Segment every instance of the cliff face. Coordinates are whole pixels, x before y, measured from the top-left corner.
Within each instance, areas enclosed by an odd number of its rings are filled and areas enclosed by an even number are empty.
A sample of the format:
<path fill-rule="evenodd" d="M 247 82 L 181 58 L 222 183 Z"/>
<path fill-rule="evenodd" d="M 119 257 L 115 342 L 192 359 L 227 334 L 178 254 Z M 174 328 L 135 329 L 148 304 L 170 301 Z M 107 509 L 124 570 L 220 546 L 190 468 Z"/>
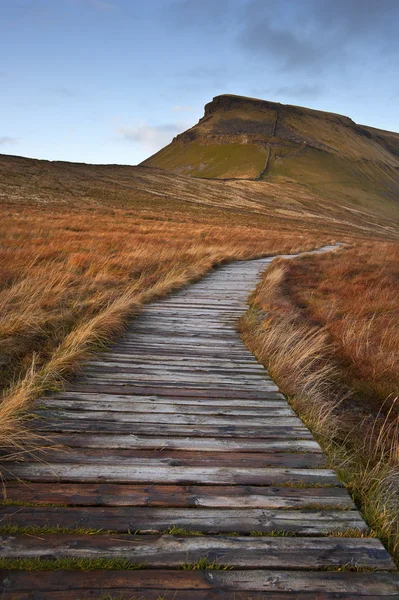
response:
<path fill-rule="evenodd" d="M 205 106 L 204 116 L 194 127 L 179 135 L 167 146 L 141 164 L 162 168 L 172 172 L 204 178 L 231 179 L 256 179 L 272 181 L 294 180 L 328 196 L 344 193 L 354 201 L 360 203 L 369 196 L 374 198 L 389 197 L 396 200 L 399 196 L 399 134 L 378 130 L 357 124 L 349 118 L 341 115 L 267 101 L 231 95 L 220 95 Z"/>

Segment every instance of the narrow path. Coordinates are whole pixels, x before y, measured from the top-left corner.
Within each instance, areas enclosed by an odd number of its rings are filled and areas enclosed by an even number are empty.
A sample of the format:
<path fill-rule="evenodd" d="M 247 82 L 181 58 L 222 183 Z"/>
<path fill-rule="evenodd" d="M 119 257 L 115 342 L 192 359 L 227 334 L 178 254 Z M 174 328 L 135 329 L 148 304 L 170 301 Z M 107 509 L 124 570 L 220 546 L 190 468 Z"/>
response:
<path fill-rule="evenodd" d="M 7 465 L 8 479 L 4 493 L 10 502 L 1 508 L 0 559 L 64 559 L 63 567 L 76 568 L 76 559 L 85 559 L 90 570 L 1 571 L 1 598 L 17 600 L 105 599 L 156 600 L 260 600 L 264 598 L 313 600 L 399 598 L 399 578 L 391 559 L 377 538 L 367 537 L 367 527 L 335 472 L 327 468 L 324 453 L 266 372 L 244 346 L 235 329 L 235 321 L 245 310 L 247 296 L 272 258 L 226 265 L 192 286 L 149 306 L 114 347 L 94 358 L 66 391 L 40 399 L 35 427 L 50 436 L 53 447 L 37 458 Z M 105 559 L 103 564 L 88 563 L 88 559 Z M 128 560 L 138 570 L 126 570 Z M 6 529 L 10 525 L 29 530 Z M 208 567 L 193 571 L 194 565 Z"/>
<path fill-rule="evenodd" d="M 271 148 L 270 144 L 267 144 L 267 151 L 264 168 L 262 170 L 259 175 L 257 179 L 260 180 L 266 175 L 268 170 L 270 157 L 271 155 Z"/>

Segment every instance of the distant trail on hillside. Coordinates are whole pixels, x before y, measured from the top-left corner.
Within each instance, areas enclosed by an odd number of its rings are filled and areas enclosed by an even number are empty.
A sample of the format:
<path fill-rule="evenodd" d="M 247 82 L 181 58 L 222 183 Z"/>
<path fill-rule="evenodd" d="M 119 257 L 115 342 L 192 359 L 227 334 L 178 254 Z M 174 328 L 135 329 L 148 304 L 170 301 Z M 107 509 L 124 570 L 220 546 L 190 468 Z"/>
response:
<path fill-rule="evenodd" d="M 245 312 L 248 294 L 253 290 L 262 271 L 273 261 L 273 257 L 227 264 L 198 282 L 147 307 L 115 345 L 91 359 L 67 389 L 38 400 L 33 427 L 47 438 L 48 449 L 39 458 L 3 463 L 6 479 L 1 517 L 2 534 L 0 548 L 2 598 L 56 600 L 96 598 L 204 600 L 246 600 L 269 597 L 277 600 L 398 597 L 399 578 L 392 560 L 378 539 L 367 537 L 368 528 L 336 473 L 327 467 L 324 452 L 263 367 L 245 347 L 236 330 L 237 319 Z M 16 571 L 9 567 L 16 558 L 25 560 Z M 20 570 L 33 566 L 44 571 Z"/>

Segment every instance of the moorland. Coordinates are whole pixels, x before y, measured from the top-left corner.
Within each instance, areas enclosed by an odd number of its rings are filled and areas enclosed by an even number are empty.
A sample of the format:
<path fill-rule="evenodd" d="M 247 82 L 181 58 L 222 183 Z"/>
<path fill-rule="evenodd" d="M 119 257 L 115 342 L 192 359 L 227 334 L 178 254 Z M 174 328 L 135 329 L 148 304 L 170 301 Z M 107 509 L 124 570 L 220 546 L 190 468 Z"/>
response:
<path fill-rule="evenodd" d="M 251 299 L 251 307 L 239 326 L 245 341 L 261 362 L 267 364 L 279 385 L 326 450 L 332 465 L 337 468 L 369 521 L 394 554 L 399 554 L 398 460 L 398 369 L 399 135 L 356 124 L 345 116 L 228 95 L 218 97 L 206 106 L 204 119 L 140 166 L 89 165 L 0 156 L 1 242 L 0 254 L 1 366 L 0 443 L 4 449 L 16 451 L 39 443 L 26 425 L 31 402 L 46 390 L 58 388 L 91 352 L 106 345 L 146 303 L 196 279 L 225 261 L 302 251 L 338 241 L 345 245 L 336 253 L 274 262 Z"/>

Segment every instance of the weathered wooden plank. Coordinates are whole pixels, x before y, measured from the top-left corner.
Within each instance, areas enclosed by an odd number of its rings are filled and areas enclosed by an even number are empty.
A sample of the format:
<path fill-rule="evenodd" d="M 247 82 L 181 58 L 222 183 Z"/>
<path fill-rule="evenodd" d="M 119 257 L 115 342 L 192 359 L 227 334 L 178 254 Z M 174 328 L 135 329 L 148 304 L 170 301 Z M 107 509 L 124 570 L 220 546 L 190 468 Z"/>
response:
<path fill-rule="evenodd" d="M 235 350 L 245 355 L 243 344 L 237 336 L 229 336 L 224 339 L 223 338 L 208 336 L 201 337 L 194 335 L 185 335 L 177 334 L 167 336 L 147 334 L 145 337 L 138 334 L 131 334 L 128 339 L 121 343 L 124 347 L 148 346 L 154 345 L 167 346 L 170 344 L 178 344 L 182 346 L 193 347 L 199 346 L 211 349 L 217 348 L 218 349 Z"/>
<path fill-rule="evenodd" d="M 176 398 L 169 395 L 132 395 L 126 394 L 120 395 L 114 394 L 98 393 L 72 392 L 62 391 L 54 394 L 44 396 L 42 399 L 48 398 L 64 400 L 83 400 L 91 402 L 101 402 L 106 401 L 114 403 L 118 403 L 129 402 L 135 405 L 142 402 L 147 403 L 162 404 L 176 404 L 185 407 L 181 409 L 185 411 L 187 406 L 191 405 L 199 407 L 208 406 L 243 408 L 253 408 L 262 410 L 273 407 L 287 407 L 287 402 L 282 394 L 270 393 L 266 394 L 260 399 L 248 399 L 241 397 L 240 399 L 232 398 L 208 398 L 188 397 L 180 396 Z"/>
<path fill-rule="evenodd" d="M 167 365 L 177 366 L 182 365 L 188 366 L 192 365 L 204 367 L 215 365 L 215 361 L 208 357 L 195 356 L 195 359 L 190 356 L 176 355 L 171 354 L 164 351 L 157 354 L 141 353 L 125 353 L 119 354 L 111 350 L 97 354 L 99 362 L 112 362 L 131 363 L 137 365 L 141 365 L 152 364 L 160 361 Z M 263 365 L 259 364 L 255 358 L 250 355 L 239 361 L 239 365 L 244 368 L 256 371 L 265 369 Z M 219 358 L 216 364 L 221 367 L 233 368 L 238 363 L 227 356 Z"/>
<path fill-rule="evenodd" d="M 9 482 L 1 488 L 0 498 L 21 501 L 56 504 L 99 506 L 134 506 L 228 508 L 320 508 L 324 507 L 332 509 L 343 508 L 353 510 L 355 506 L 345 488 L 312 488 L 244 486 L 218 486 L 138 485 L 103 483 L 96 484 L 82 483 L 33 483 Z"/>
<path fill-rule="evenodd" d="M 57 534 L 44 537 L 14 536 L 0 536 L 0 557 L 53 559 L 60 558 L 77 558 L 83 555 L 88 558 L 128 559 L 137 564 L 145 563 L 146 568 L 177 568 L 182 564 L 195 563 L 202 558 L 228 565 L 233 568 L 252 569 L 318 569 L 353 564 L 358 568 L 376 568 L 386 571 L 396 571 L 395 564 L 379 540 L 371 538 L 344 538 L 322 537 L 310 538 L 265 537 L 181 536 L 161 535 L 155 536 L 123 535 L 74 535 Z"/>
<path fill-rule="evenodd" d="M 132 593 L 149 591 L 159 593 L 181 590 L 183 595 L 174 597 L 184 600 L 196 593 L 208 592 L 212 595 L 197 597 L 201 600 L 219 598 L 219 591 L 230 595 L 220 596 L 225 600 L 267 600 L 272 599 L 284 600 L 288 599 L 303 600 L 352 600 L 357 597 L 391 600 L 398 597 L 399 576 L 391 573 L 352 573 L 261 570 L 208 571 L 156 570 L 149 570 L 131 571 L 95 571 L 73 572 L 64 571 L 46 572 L 27 572 L 9 571 L 2 576 L 0 592 L 26 592 L 31 594 L 33 590 L 59 591 L 64 594 L 66 590 L 83 592 L 93 590 L 102 592 L 112 590 L 129 590 L 131 600 Z M 254 592 L 266 592 L 268 596 L 248 594 Z M 150 595 L 149 598 L 156 599 L 157 595 Z"/>
<path fill-rule="evenodd" d="M 31 480 L 52 481 L 57 478 L 66 481 L 96 482 L 103 481 L 126 483 L 154 483 L 209 484 L 274 485 L 292 483 L 331 485 L 338 486 L 342 485 L 334 471 L 327 469 L 306 469 L 267 467 L 263 468 L 235 467 L 194 467 L 164 466 L 117 464 L 68 464 L 48 462 L 44 463 L 30 463 L 26 464 L 10 463 L 4 464 L 3 477 L 8 480 L 18 478 Z"/>
<path fill-rule="evenodd" d="M 235 399 L 246 397 L 249 400 L 254 399 L 263 400 L 270 392 L 269 390 L 263 391 L 258 391 L 236 386 L 211 386 L 195 384 L 195 386 L 186 384 L 180 385 L 175 383 L 159 382 L 153 386 L 149 384 L 145 385 L 141 383 L 136 384 L 131 382 L 123 384 L 116 383 L 86 382 L 77 380 L 67 385 L 67 391 L 72 392 L 119 394 L 158 395 L 178 397 L 214 398 Z"/>
<path fill-rule="evenodd" d="M 321 446 L 314 440 L 276 439 L 215 438 L 205 437 L 157 437 L 130 435 L 117 435 L 97 433 L 93 435 L 84 433 L 73 433 L 69 434 L 53 434 L 43 441 L 43 446 L 65 445 L 70 447 L 91 448 L 106 448 L 110 449 L 121 448 L 162 450 L 167 449 L 209 452 L 219 452 L 223 453 L 232 451 L 241 452 L 301 452 L 322 453 Z M 215 456 L 215 461 L 219 460 Z"/>
<path fill-rule="evenodd" d="M 274 402 L 271 407 L 268 403 L 265 407 L 245 407 L 241 408 L 215 405 L 209 405 L 203 406 L 198 403 L 196 405 L 171 403 L 150 403 L 119 400 L 113 401 L 99 399 L 94 401 L 86 400 L 61 399 L 55 398 L 42 399 L 38 401 L 38 408 L 57 409 L 106 411 L 125 412 L 137 412 L 147 414 L 150 412 L 185 415 L 196 414 L 194 415 L 235 416 L 243 416 L 262 417 L 267 416 L 284 417 L 296 415 L 293 411 L 286 403 L 280 402 Z"/>
<path fill-rule="evenodd" d="M 271 415 L 259 416 L 242 416 L 238 417 L 230 416 L 183 414 L 168 414 L 156 412 L 156 408 L 152 406 L 152 411 L 147 413 L 135 412 L 91 410 L 87 411 L 83 410 L 63 409 L 58 410 L 42 409 L 36 409 L 35 414 L 39 415 L 41 419 L 58 419 L 64 417 L 68 419 L 79 420 L 89 420 L 112 421 L 122 423 L 158 423 L 201 426 L 201 425 L 222 426 L 234 426 L 238 425 L 242 427 L 262 428 L 272 426 L 275 428 L 282 427 L 290 427 L 295 426 L 299 427 L 303 424 L 298 417 L 294 415 L 280 417 Z"/>
<path fill-rule="evenodd" d="M 188 373 L 179 375 L 166 372 L 161 372 L 152 374 L 140 373 L 133 374 L 120 371 L 114 373 L 110 373 L 99 370 L 92 372 L 86 369 L 80 378 L 82 382 L 93 383 L 99 382 L 123 384 L 124 382 L 145 384 L 147 382 L 154 384 L 165 385 L 188 384 L 192 387 L 201 387 L 211 384 L 215 387 L 223 389 L 230 387 L 246 390 L 254 389 L 258 391 L 279 391 L 277 385 L 264 379 L 256 378 L 252 379 L 243 377 L 229 378 L 220 376 L 202 375 L 198 375 Z"/>
<path fill-rule="evenodd" d="M 130 340 L 122 343 L 118 346 L 115 346 L 114 349 L 132 350 L 134 351 L 154 349 L 158 351 L 163 349 L 169 352 L 172 345 L 176 346 L 176 351 L 181 354 L 187 351 L 199 352 L 199 354 L 214 353 L 223 353 L 223 356 L 238 360 L 241 358 L 245 360 L 247 358 L 245 346 L 223 343 L 215 343 L 211 340 L 206 344 L 202 341 L 187 341 L 183 342 L 176 339 L 159 339 L 138 340 L 134 341 Z"/>
<path fill-rule="evenodd" d="M 144 371 L 150 373 L 154 371 L 158 371 L 161 367 L 169 372 L 184 372 L 203 373 L 240 374 L 256 376 L 267 377 L 267 371 L 259 365 L 247 365 L 239 363 L 235 365 L 232 363 L 228 365 L 213 364 L 209 363 L 204 365 L 195 364 L 195 360 L 190 363 L 180 361 L 172 363 L 170 360 L 167 364 L 163 360 L 160 365 L 156 362 L 150 363 L 147 361 L 141 363 L 129 358 L 124 360 L 112 358 L 111 356 L 108 360 L 93 360 L 85 362 L 85 369 L 91 369 L 100 368 L 111 371 L 122 369 L 131 372 L 139 372 Z"/>
<path fill-rule="evenodd" d="M 231 376 L 240 375 L 250 378 L 257 378 L 271 380 L 267 371 L 258 364 L 251 365 L 243 364 L 238 360 L 235 364 L 225 365 L 213 362 L 213 365 L 205 363 L 196 365 L 194 360 L 185 362 L 171 361 L 167 362 L 159 359 L 151 363 L 148 361 L 137 362 L 125 355 L 124 359 L 118 358 L 117 360 L 113 355 L 106 360 L 92 360 L 85 363 L 85 370 L 100 370 L 111 372 L 122 369 L 127 372 L 138 372 L 153 373 L 163 370 L 175 373 L 184 373 L 184 372 L 200 374 L 218 374 Z"/>
<path fill-rule="evenodd" d="M 154 364 L 149 368 L 145 366 L 140 366 L 126 362 L 117 364 L 104 362 L 99 364 L 87 363 L 83 372 L 88 376 L 93 376 L 99 374 L 116 375 L 120 374 L 137 376 L 141 375 L 149 377 L 154 376 L 159 377 L 163 376 L 204 378 L 208 381 L 214 380 L 221 381 L 233 381 L 237 380 L 253 383 L 253 381 L 274 383 L 266 372 L 260 373 L 239 368 L 233 369 L 214 369 L 208 368 L 198 369 L 176 365 L 172 366 L 163 364 Z"/>
<path fill-rule="evenodd" d="M 49 432 L 89 432 L 117 434 L 131 434 L 147 436 L 161 436 L 174 437 L 178 436 L 234 438 L 278 439 L 285 440 L 294 439 L 311 440 L 312 436 L 305 426 L 267 427 L 260 427 L 218 426 L 197 426 L 142 423 L 119 423 L 112 421 L 99 421 L 68 419 L 64 416 L 58 420 L 42 421 L 38 419 L 34 422 L 36 431 Z"/>
<path fill-rule="evenodd" d="M 190 531 L 199 531 L 209 534 L 229 533 L 234 532 L 245 534 L 256 531 L 267 533 L 275 531 L 295 533 L 297 535 L 324 535 L 333 532 L 343 532 L 353 529 L 367 531 L 367 526 L 357 511 L 304 510 L 228 509 L 133 507 L 23 507 L 4 506 L 0 512 L 0 525 L 11 524 L 21 526 L 58 526 L 70 528 L 86 528 L 110 530 L 123 533 L 148 531 L 161 532 L 173 527 L 183 528 Z"/>
<path fill-rule="evenodd" d="M 253 468 L 275 467 L 309 469 L 326 467 L 326 460 L 323 454 L 317 453 L 268 453 L 264 452 L 254 453 L 236 452 L 222 453 L 215 456 L 212 452 L 190 451 L 176 451 L 163 448 L 156 450 L 107 449 L 67 448 L 59 450 L 53 448 L 43 449 L 35 455 L 43 461 L 49 460 L 53 463 L 80 464 L 115 464 L 134 466 L 140 465 L 153 466 L 215 466 L 216 459 L 219 467 L 240 467 L 247 466 Z M 32 456 L 21 456 L 18 460 L 18 464 L 32 463 Z"/>
<path fill-rule="evenodd" d="M 142 356 L 147 354 L 153 356 L 168 356 L 174 358 L 193 358 L 197 356 L 205 360 L 209 360 L 214 357 L 223 360 L 236 360 L 245 364 L 248 360 L 248 355 L 244 347 L 240 350 L 236 350 L 230 349 L 228 354 L 224 348 L 216 348 L 215 346 L 207 347 L 206 348 L 200 345 L 192 346 L 184 346 L 180 344 L 173 346 L 154 344 L 139 343 L 130 346 L 122 344 L 114 345 L 109 351 L 117 356 L 123 356 L 139 354 Z"/>
<path fill-rule="evenodd" d="M 211 359 L 224 360 L 227 358 L 241 362 L 249 360 L 247 354 L 243 351 L 238 352 L 231 350 L 227 353 L 225 349 L 207 348 L 203 348 L 199 346 L 191 347 L 183 347 L 179 345 L 172 347 L 151 344 L 146 346 L 136 344 L 130 347 L 120 345 L 112 347 L 111 352 L 119 357 L 128 356 L 133 356 L 138 354 L 142 357 L 147 356 L 168 357 L 177 359 L 184 358 L 211 360 Z"/>

